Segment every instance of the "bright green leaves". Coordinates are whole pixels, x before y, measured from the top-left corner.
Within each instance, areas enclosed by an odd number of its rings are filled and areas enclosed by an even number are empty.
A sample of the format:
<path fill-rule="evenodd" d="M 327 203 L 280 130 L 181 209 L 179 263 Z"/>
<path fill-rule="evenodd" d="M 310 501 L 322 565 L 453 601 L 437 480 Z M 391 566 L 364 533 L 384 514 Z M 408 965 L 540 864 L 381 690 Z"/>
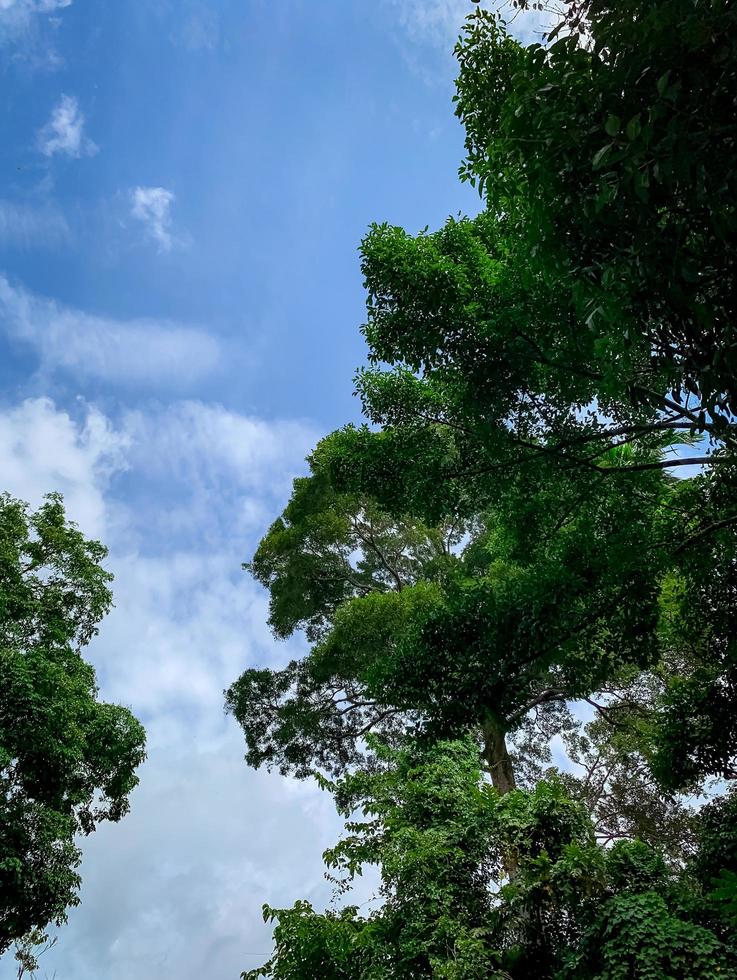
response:
<path fill-rule="evenodd" d="M 313 649 L 281 671 L 248 670 L 228 692 L 228 703 L 245 729 L 249 761 L 305 776 L 316 767 L 344 777 L 331 787 L 344 815 L 363 810 L 326 861 L 345 884 L 368 862 L 381 867 L 386 905 L 364 920 L 353 910 L 321 916 L 306 904 L 278 913 L 277 954 L 260 976 L 384 978 L 593 978 L 734 976 L 732 852 L 714 823 L 723 817 L 732 834 L 731 797 L 702 819 L 665 789 L 698 791 L 709 776 L 736 776 L 737 622 L 734 410 L 737 405 L 734 264 L 737 235 L 734 105 L 737 76 L 737 20 L 728 5 L 676 0 L 585 0 L 571 4 L 546 45 L 523 46 L 509 37 L 499 16 L 482 9 L 469 18 L 458 46 L 457 112 L 467 130 L 462 178 L 477 186 L 488 207 L 480 215 L 415 235 L 390 225 L 374 225 L 362 244 L 369 368 L 357 372 L 356 387 L 368 425 L 343 429 L 322 440 L 282 517 L 272 526 L 249 567 L 271 593 L 271 625 L 279 637 L 304 628 Z M 709 477 L 674 480 L 702 433 L 709 433 Z M 554 737 L 561 736 L 576 771 L 548 780 Z M 584 698 L 597 715 L 581 730 L 565 705 Z M 498 793 L 479 778 L 482 758 Z"/>
<path fill-rule="evenodd" d="M 429 528 L 418 521 L 405 520 L 398 522 L 379 510 L 367 494 L 337 493 L 318 464 L 323 449 L 317 448 L 312 477 L 296 479 L 292 497 L 283 514 L 271 527 L 247 568 L 270 592 L 270 624 L 278 637 L 289 636 L 295 629 L 304 628 L 309 639 L 319 639 L 328 627 L 337 608 L 347 599 L 404 588 L 428 573 L 433 561 L 443 561 L 456 531 Z"/>
<path fill-rule="evenodd" d="M 355 919 L 356 909 L 351 907 L 318 915 L 308 902 L 298 901 L 293 908 L 280 910 L 264 906 L 264 921 L 277 921 L 274 933 L 275 952 L 270 961 L 262 967 L 241 974 L 242 980 L 257 980 L 262 977 L 270 977 L 274 980 L 313 980 L 318 977 L 327 980 L 352 980 L 359 975 L 361 956 L 359 944 L 361 929 Z"/>
<path fill-rule="evenodd" d="M 77 903 L 79 851 L 74 839 L 77 832 L 90 833 L 100 820 L 119 820 L 128 810 L 128 795 L 138 781 L 134 772 L 144 757 L 144 731 L 126 708 L 98 702 L 94 669 L 80 657 L 80 648 L 90 640 L 111 603 L 110 574 L 99 565 L 107 551 L 98 542 L 88 541 L 66 518 L 60 497 L 52 494 L 36 512 L 5 494 L 0 499 L 0 951 L 33 928 L 64 920 L 66 907 Z"/>
<path fill-rule="evenodd" d="M 228 705 L 246 730 L 249 762 L 307 774 L 315 763 L 335 772 L 354 758 L 361 735 L 371 729 L 390 732 L 419 728 L 438 737 L 481 726 L 489 711 L 498 717 L 505 731 L 516 729 L 543 689 L 560 699 L 589 695 L 624 663 L 646 668 L 654 659 L 659 565 L 646 546 L 657 536 L 660 501 L 667 488 L 657 470 L 636 478 L 637 496 L 622 495 L 617 484 L 592 475 L 571 483 L 566 472 L 551 465 L 541 486 L 539 472 L 519 473 L 511 484 L 495 487 L 494 501 L 484 501 L 484 490 L 442 479 L 431 470 L 429 454 L 407 458 L 401 441 L 408 429 L 399 427 L 387 433 L 353 429 L 328 437 L 313 455 L 314 476 L 297 482 L 292 500 L 263 542 L 252 565 L 271 590 L 273 621 L 282 635 L 306 622 L 316 643 L 309 655 L 279 672 L 249 670 L 229 689 Z M 438 464 L 453 458 L 451 435 L 445 430 L 437 430 Z M 443 498 L 441 509 L 417 489 L 427 487 L 430 474 Z M 430 526 L 426 512 L 411 517 L 412 509 L 430 505 L 440 523 Z"/>
<path fill-rule="evenodd" d="M 355 907 L 318 915 L 305 903 L 298 902 L 292 909 L 268 913 L 279 918 L 275 934 L 275 955 L 267 966 L 243 977 L 302 978 L 326 977 L 356 980 L 414 980 L 423 976 L 452 980 L 485 980 L 496 977 L 499 955 L 484 937 L 492 900 L 484 875 L 480 873 L 492 849 L 493 797 L 481 786 L 477 747 L 470 741 L 446 743 L 424 750 L 414 747 L 396 753 L 375 744 L 380 766 L 354 772 L 331 787 L 341 813 L 362 812 L 364 818 L 348 823 L 348 835 L 324 856 L 331 875 L 348 882 L 368 863 L 381 868 L 383 906 L 365 919 L 358 916 Z"/>
<path fill-rule="evenodd" d="M 561 974 L 561 980 L 584 978 L 588 980 L 617 980 L 637 976 L 643 980 L 661 980 L 664 976 L 677 980 L 712 980 L 716 977 L 735 977 L 728 952 L 712 932 L 694 923 L 685 921 L 669 910 L 663 897 L 652 892 L 639 895 L 616 895 L 605 903 L 595 922 L 584 935 L 580 952 L 570 957 L 566 968 Z"/>

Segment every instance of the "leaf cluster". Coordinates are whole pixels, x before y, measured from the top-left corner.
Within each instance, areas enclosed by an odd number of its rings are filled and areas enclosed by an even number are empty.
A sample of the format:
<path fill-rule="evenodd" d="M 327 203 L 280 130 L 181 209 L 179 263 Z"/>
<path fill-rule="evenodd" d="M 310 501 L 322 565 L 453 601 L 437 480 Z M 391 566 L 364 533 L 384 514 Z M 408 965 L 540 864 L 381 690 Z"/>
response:
<path fill-rule="evenodd" d="M 134 772 L 144 757 L 144 732 L 127 708 L 98 701 L 94 670 L 80 655 L 111 604 L 110 575 L 100 564 L 107 552 L 98 542 L 88 540 L 67 520 L 60 496 L 50 495 L 37 511 L 5 494 L 0 497 L 0 951 L 31 930 L 64 920 L 66 907 L 77 903 L 79 852 L 74 835 L 92 832 L 100 820 L 119 820 L 128 810 L 128 796 L 138 781 Z"/>

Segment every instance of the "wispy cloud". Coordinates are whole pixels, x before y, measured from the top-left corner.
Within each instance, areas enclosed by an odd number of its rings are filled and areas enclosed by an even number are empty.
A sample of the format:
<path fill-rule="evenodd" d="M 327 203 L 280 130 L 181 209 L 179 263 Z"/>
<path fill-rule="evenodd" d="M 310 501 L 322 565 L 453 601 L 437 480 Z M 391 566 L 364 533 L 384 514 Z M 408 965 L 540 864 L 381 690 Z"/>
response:
<path fill-rule="evenodd" d="M 0 199 L 0 247 L 10 246 L 25 249 L 37 246 L 52 247 L 68 242 L 72 235 L 62 212 L 50 205 L 36 206 Z"/>
<path fill-rule="evenodd" d="M 127 467 L 123 454 L 130 438 L 123 432 L 117 431 L 103 415 L 94 409 L 87 410 L 82 420 L 74 420 L 67 412 L 57 409 L 49 398 L 30 399 L 0 413 L 0 470 L 2 474 L 2 490 L 8 490 L 37 507 L 43 494 L 54 490 L 63 493 L 70 516 L 83 526 L 88 535 L 98 536 L 107 534 L 106 508 L 104 492 L 111 474 Z"/>
<path fill-rule="evenodd" d="M 161 252 L 168 252 L 180 241 L 174 237 L 171 228 L 172 221 L 171 214 L 171 208 L 176 196 L 173 192 L 162 187 L 154 186 L 137 186 L 131 192 L 131 213 L 133 217 L 142 222 L 150 239 L 156 242 Z"/>
<path fill-rule="evenodd" d="M 113 420 L 84 407 L 76 419 L 47 400 L 32 400 L 0 414 L 0 470 L 5 488 L 37 503 L 44 490 L 63 490 L 71 513 L 86 534 L 102 534 L 111 549 L 108 565 L 114 574 L 115 607 L 87 652 L 98 670 L 102 697 L 130 705 L 148 728 L 148 755 L 129 815 L 118 825 L 104 826 L 84 841 L 82 902 L 60 933 L 58 945 L 44 957 L 42 971 L 77 980 L 232 977 L 266 959 L 271 947 L 270 929 L 259 915 L 262 901 L 286 905 L 308 895 L 319 905 L 327 903 L 332 889 L 322 878 L 321 852 L 337 837 L 339 823 L 329 797 L 314 786 L 247 769 L 241 730 L 222 710 L 222 690 L 248 665 L 271 663 L 296 653 L 294 646 L 278 647 L 266 628 L 266 596 L 239 568 L 274 512 L 285 481 L 304 468 L 303 455 L 317 435 L 305 424 L 250 418 L 213 405 L 179 401 L 165 407 L 145 406 L 134 416 Z M 190 515 L 190 540 L 168 533 L 166 515 L 177 498 Z M 245 531 L 237 516 L 245 510 L 265 511 L 264 524 Z M 202 518 L 204 507 L 219 514 L 215 524 Z M 115 475 L 125 467 L 125 485 L 118 486 Z M 197 486 L 208 489 L 208 499 L 201 498 Z"/>
<path fill-rule="evenodd" d="M 526 12 L 522 15 L 506 0 L 483 0 L 476 2 L 469 0 L 385 0 L 395 12 L 406 35 L 414 42 L 429 44 L 450 52 L 461 31 L 465 18 L 480 7 L 499 12 L 509 25 L 511 33 L 524 41 L 539 40 L 539 35 L 549 23 L 550 15 L 546 13 Z"/>
<path fill-rule="evenodd" d="M 219 15 L 216 9 L 203 3 L 196 2 L 190 5 L 190 10 L 180 17 L 178 25 L 170 36 L 172 42 L 190 51 L 212 51 L 217 47 L 220 39 L 220 24 Z"/>
<path fill-rule="evenodd" d="M 15 46 L 14 59 L 24 61 L 34 66 L 51 68 L 58 67 L 61 61 L 53 46 L 50 31 L 55 25 L 55 14 L 71 5 L 72 0 L 0 0 L 0 46 Z"/>
<path fill-rule="evenodd" d="M 78 102 L 75 97 L 63 94 L 57 104 L 53 109 L 49 120 L 37 134 L 38 146 L 41 152 L 49 157 L 59 153 L 74 158 L 97 154 L 99 147 L 83 133 L 85 118 L 79 108 Z"/>
<path fill-rule="evenodd" d="M 90 314 L 33 294 L 0 275 L 0 329 L 15 340 L 31 345 L 39 354 L 41 371 L 49 374 L 61 371 L 80 377 L 92 377 L 115 383 L 177 387 L 183 387 L 208 376 L 216 370 L 221 360 L 218 342 L 202 330 L 172 322 L 152 319 L 117 319 Z"/>

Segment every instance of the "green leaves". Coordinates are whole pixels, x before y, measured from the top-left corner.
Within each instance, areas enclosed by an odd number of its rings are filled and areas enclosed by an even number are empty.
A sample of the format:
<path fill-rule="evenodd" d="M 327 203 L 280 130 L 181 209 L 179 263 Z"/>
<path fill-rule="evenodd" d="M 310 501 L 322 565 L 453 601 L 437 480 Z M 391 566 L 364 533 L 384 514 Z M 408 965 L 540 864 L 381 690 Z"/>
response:
<path fill-rule="evenodd" d="M 367 864 L 380 870 L 382 905 L 363 918 L 353 906 L 318 914 L 309 903 L 299 901 L 290 909 L 265 909 L 265 918 L 276 921 L 274 956 L 265 966 L 242 977 L 290 980 L 320 976 L 356 980 L 440 980 L 525 980 L 532 975 L 548 980 L 578 977 L 617 980 L 629 977 L 706 978 L 735 975 L 731 950 L 704 921 L 703 909 L 689 913 L 689 876 L 679 881 L 657 850 L 638 842 L 622 842 L 609 849 L 595 845 L 593 828 L 584 808 L 569 798 L 559 781 L 541 781 L 532 792 L 517 790 L 501 796 L 482 779 L 475 740 L 470 738 L 429 744 L 413 741 L 394 751 L 374 740 L 375 763 L 324 787 L 334 793 L 339 811 L 348 819 L 345 837 L 324 855 L 330 878 L 345 892 Z M 732 877 L 723 874 L 724 906 L 731 909 Z"/>
<path fill-rule="evenodd" d="M 613 143 L 608 143 L 599 149 L 594 155 L 592 159 L 592 168 L 595 170 L 599 169 L 604 163 L 607 156 L 612 149 L 614 145 Z"/>
<path fill-rule="evenodd" d="M 607 134 L 613 137 L 617 135 L 621 127 L 621 121 L 619 117 L 615 115 L 608 116 L 604 127 Z"/>
<path fill-rule="evenodd" d="M 461 176 L 480 190 L 486 210 L 414 236 L 390 224 L 373 225 L 360 248 L 367 302 L 368 365 L 355 378 L 367 425 L 346 427 L 321 441 L 282 516 L 268 532 L 249 568 L 269 591 L 271 624 L 278 637 L 303 628 L 313 648 L 281 671 L 249 670 L 229 689 L 227 701 L 246 731 L 249 761 L 305 776 L 316 766 L 340 777 L 330 788 L 348 822 L 347 835 L 325 858 L 343 890 L 367 862 L 381 867 L 385 907 L 364 919 L 353 909 L 320 915 L 303 903 L 278 913 L 276 957 L 256 976 L 390 978 L 677 978 L 735 976 L 732 795 L 696 814 L 669 791 L 699 792 L 707 778 L 737 775 L 737 523 L 734 510 L 737 411 L 734 264 L 737 241 L 734 93 L 737 89 L 737 13 L 727 5 L 675 0 L 585 0 L 567 5 L 546 46 L 518 44 L 494 13 L 480 8 L 468 19 L 455 51 L 460 65 L 455 104 L 467 136 Z M 710 438 L 701 478 L 675 480 L 685 450 L 706 435 Z M 551 740 L 560 734 L 577 773 L 552 773 Z M 583 727 L 575 726 L 567 703 L 584 698 L 597 716 Z M 479 777 L 481 758 L 498 791 Z"/>
<path fill-rule="evenodd" d="M 670 388 L 683 396 L 687 379 L 694 380 L 700 406 L 712 420 L 733 421 L 737 401 L 733 254 L 737 243 L 737 172 L 734 166 L 734 116 L 731 94 L 737 84 L 736 11 L 723 5 L 689 4 L 681 0 L 658 0 L 644 8 L 639 0 L 617 3 L 588 0 L 566 6 L 550 47 L 517 45 L 492 15 L 478 11 L 456 49 L 459 62 L 456 111 L 466 130 L 466 158 L 461 173 L 480 184 L 491 213 L 504 216 L 514 229 L 518 262 L 558 287 L 560 297 L 568 297 L 579 319 L 590 302 L 598 306 L 608 270 L 617 265 L 616 290 L 608 316 L 594 326 L 619 348 L 627 347 L 625 331 L 632 322 L 645 342 L 639 366 L 630 365 L 630 386 L 646 375 L 654 375 L 646 386 L 662 395 Z M 704 274 L 709 283 L 681 277 L 678 266 L 685 259 Z M 602 197 L 600 172 L 618 189 L 616 199 Z M 708 305 L 707 331 L 695 313 L 694 303 Z M 619 388 L 619 400 L 627 401 L 627 384 Z M 585 45 L 576 43 L 581 31 L 589 39 Z"/>
<path fill-rule="evenodd" d="M 642 131 L 641 114 L 637 113 L 628 121 L 625 132 L 628 140 L 632 141 L 636 140 Z"/>
<path fill-rule="evenodd" d="M 97 631 L 97 623 L 111 606 L 110 575 L 99 563 L 107 553 L 100 543 L 86 540 L 74 525 L 67 521 L 60 496 L 51 494 L 36 512 L 6 494 L 0 497 L 0 951 L 29 932 L 65 920 L 66 908 L 77 903 L 79 852 L 75 839 L 77 833 L 91 833 L 100 820 L 119 820 L 128 810 L 128 795 L 138 781 L 134 773 L 144 756 L 144 731 L 126 708 L 98 702 L 94 671 L 79 653 Z"/>

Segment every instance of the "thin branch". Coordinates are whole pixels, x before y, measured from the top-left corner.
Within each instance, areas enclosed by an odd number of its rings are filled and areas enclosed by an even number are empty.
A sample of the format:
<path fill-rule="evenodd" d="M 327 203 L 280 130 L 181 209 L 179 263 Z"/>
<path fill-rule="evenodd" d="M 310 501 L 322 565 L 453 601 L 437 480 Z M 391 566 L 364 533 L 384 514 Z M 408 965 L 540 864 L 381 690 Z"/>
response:
<path fill-rule="evenodd" d="M 697 541 L 702 539 L 712 533 L 729 525 L 737 523 L 737 514 L 735 514 L 704 527 L 681 543 L 675 550 L 674 554 L 678 554 Z"/>
<path fill-rule="evenodd" d="M 598 711 L 603 719 L 609 724 L 616 728 L 616 723 L 609 715 L 612 710 L 610 706 L 600 704 L 585 696 L 582 700 L 583 700 Z"/>
<path fill-rule="evenodd" d="M 543 691 L 518 710 L 515 714 L 508 719 L 510 723 L 512 723 L 523 717 L 533 708 L 543 704 L 558 700 L 566 700 L 570 698 L 566 691 L 551 688 Z"/>
<path fill-rule="evenodd" d="M 375 553 L 384 567 L 395 581 L 397 587 L 397 591 L 402 591 L 404 584 L 398 573 L 388 561 L 377 544 L 370 529 L 368 529 L 368 539 L 364 534 L 359 526 L 358 521 L 352 521 L 353 528 L 361 541 Z"/>
<path fill-rule="evenodd" d="M 657 431 L 687 429 L 682 421 L 675 420 L 671 418 L 662 422 L 647 424 L 629 424 L 610 429 L 603 429 L 597 432 L 585 434 L 558 444 L 554 447 L 558 450 L 564 449 L 596 440 L 616 437 L 631 434 L 646 434 Z"/>
<path fill-rule="evenodd" d="M 731 464 L 737 462 L 737 458 L 728 457 L 698 456 L 696 457 L 685 457 L 669 460 L 653 461 L 623 466 L 604 467 L 595 465 L 595 469 L 604 474 L 638 472 L 661 469 L 668 469 L 672 467 L 691 465 L 699 465 L 706 466 L 722 464 Z"/>

